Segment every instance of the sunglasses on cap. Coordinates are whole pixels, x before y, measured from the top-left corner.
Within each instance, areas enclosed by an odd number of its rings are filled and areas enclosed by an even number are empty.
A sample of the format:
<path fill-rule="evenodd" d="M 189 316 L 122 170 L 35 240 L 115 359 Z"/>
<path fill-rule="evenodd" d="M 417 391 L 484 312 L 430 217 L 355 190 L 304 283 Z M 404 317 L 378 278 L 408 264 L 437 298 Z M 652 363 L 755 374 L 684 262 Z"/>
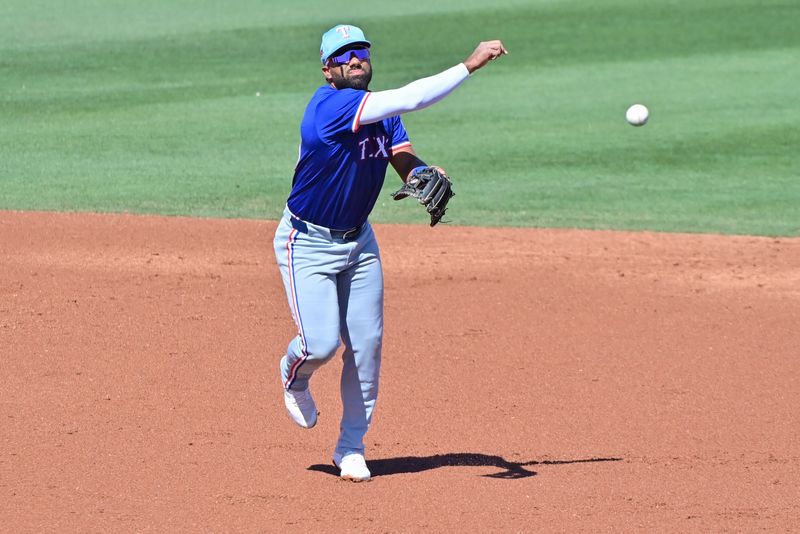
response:
<path fill-rule="evenodd" d="M 360 48 L 358 49 L 350 49 L 338 55 L 333 55 L 329 57 L 326 63 L 330 66 L 334 66 L 346 64 L 355 56 L 360 61 L 368 60 L 370 57 L 369 49 L 365 48 Z"/>

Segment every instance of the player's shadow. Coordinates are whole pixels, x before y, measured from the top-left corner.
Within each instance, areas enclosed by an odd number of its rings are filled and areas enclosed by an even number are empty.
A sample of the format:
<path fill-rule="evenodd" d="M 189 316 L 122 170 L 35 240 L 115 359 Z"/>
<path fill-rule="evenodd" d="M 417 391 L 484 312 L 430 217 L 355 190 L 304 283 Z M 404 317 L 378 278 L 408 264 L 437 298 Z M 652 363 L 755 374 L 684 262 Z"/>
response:
<path fill-rule="evenodd" d="M 565 460 L 535 460 L 523 462 L 511 462 L 499 456 L 476 453 L 452 453 L 448 454 L 419 457 L 412 456 L 372 460 L 366 461 L 373 477 L 420 472 L 444 467 L 463 466 L 496 467 L 502 471 L 481 476 L 492 478 L 505 479 L 520 479 L 535 476 L 538 472 L 525 468 L 529 466 L 544 465 L 564 465 L 568 464 L 622 461 L 617 457 L 596 457 L 583 459 Z M 308 466 L 308 470 L 317 471 L 338 476 L 338 469 L 331 464 L 317 464 Z"/>

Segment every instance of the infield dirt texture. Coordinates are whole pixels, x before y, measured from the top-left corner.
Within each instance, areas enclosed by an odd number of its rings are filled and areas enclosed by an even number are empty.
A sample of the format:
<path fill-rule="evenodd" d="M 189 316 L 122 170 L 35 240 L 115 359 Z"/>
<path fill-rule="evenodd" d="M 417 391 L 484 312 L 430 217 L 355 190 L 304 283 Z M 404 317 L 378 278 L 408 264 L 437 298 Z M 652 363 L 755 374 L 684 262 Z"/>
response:
<path fill-rule="evenodd" d="M 350 2 L 313 0 L 298 5 L 248 0 L 213 3 L 188 1 L 3 0 L 0 11 L 0 532 L 790 532 L 800 524 L 800 135 L 798 2 L 729 0 L 641 2 L 632 0 L 574 1 L 464 0 L 356 6 Z M 341 482 L 329 462 L 340 416 L 338 357 L 312 382 L 321 420 L 311 432 L 294 427 L 284 410 L 276 364 L 294 330 L 272 250 L 273 233 L 289 188 L 303 106 L 321 79 L 315 54 L 322 31 L 344 20 L 361 25 L 375 44 L 375 89 L 386 89 L 443 69 L 464 58 L 480 39 L 502 38 L 511 53 L 472 78 L 450 98 L 404 120 L 422 158 L 445 167 L 456 181 L 450 224 L 428 229 L 420 206 L 387 199 L 400 182 L 391 175 L 372 218 L 382 250 L 386 283 L 386 327 L 380 399 L 366 445 L 373 481 L 361 485 Z M 624 122 L 624 110 L 637 101 L 653 113 L 647 126 L 633 129 Z"/>
<path fill-rule="evenodd" d="M 322 415 L 312 431 L 296 428 L 285 413 L 275 365 L 293 329 L 270 245 L 276 223 L 175 218 L 0 212 L 2 287 L 3 402 L 0 406 L 0 522 L 10 532 L 124 531 L 129 532 L 427 532 L 636 531 L 649 532 L 792 531 L 800 519 L 797 488 L 800 481 L 800 360 L 796 357 L 800 339 L 800 241 L 793 239 L 554 230 L 446 228 L 378 226 L 386 273 L 386 330 L 381 398 L 366 444 L 374 481 L 360 485 L 341 481 L 330 464 L 331 447 L 338 433 L 338 358 L 315 377 L 313 387 Z"/>

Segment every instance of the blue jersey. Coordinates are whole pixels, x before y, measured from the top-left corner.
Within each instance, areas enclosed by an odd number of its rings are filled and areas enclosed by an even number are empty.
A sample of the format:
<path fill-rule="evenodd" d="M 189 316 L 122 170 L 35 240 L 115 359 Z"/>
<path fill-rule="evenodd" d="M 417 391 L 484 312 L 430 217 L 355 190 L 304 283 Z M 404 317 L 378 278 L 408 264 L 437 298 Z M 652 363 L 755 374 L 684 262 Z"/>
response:
<path fill-rule="evenodd" d="M 374 206 L 384 181 L 387 166 L 393 151 L 411 145 L 399 115 L 367 126 L 359 124 L 361 111 L 369 95 L 368 91 L 352 89 L 336 89 L 330 86 L 323 86 L 316 91 L 306 109 L 300 128 L 301 139 L 300 152 L 287 205 L 292 213 L 303 220 L 332 229 L 343 230 L 359 226 L 364 223 Z"/>

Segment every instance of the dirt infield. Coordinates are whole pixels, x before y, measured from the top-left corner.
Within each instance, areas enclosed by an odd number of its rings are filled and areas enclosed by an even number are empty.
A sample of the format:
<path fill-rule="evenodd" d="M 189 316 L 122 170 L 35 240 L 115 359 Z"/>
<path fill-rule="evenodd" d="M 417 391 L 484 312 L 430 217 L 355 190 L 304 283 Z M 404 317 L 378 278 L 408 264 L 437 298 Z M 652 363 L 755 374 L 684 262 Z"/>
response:
<path fill-rule="evenodd" d="M 551 230 L 376 226 L 386 273 L 386 328 L 381 396 L 366 446 L 374 481 L 359 485 L 340 481 L 329 464 L 339 419 L 338 359 L 317 374 L 312 385 L 321 412 L 319 425 L 308 432 L 291 425 L 283 407 L 276 362 L 294 331 L 271 247 L 275 222 L 95 215 L 0 212 L 0 364 L 3 370 L 0 415 L 0 532 L 272 532 L 791 531 L 800 519 L 800 239 L 784 239 Z"/>

